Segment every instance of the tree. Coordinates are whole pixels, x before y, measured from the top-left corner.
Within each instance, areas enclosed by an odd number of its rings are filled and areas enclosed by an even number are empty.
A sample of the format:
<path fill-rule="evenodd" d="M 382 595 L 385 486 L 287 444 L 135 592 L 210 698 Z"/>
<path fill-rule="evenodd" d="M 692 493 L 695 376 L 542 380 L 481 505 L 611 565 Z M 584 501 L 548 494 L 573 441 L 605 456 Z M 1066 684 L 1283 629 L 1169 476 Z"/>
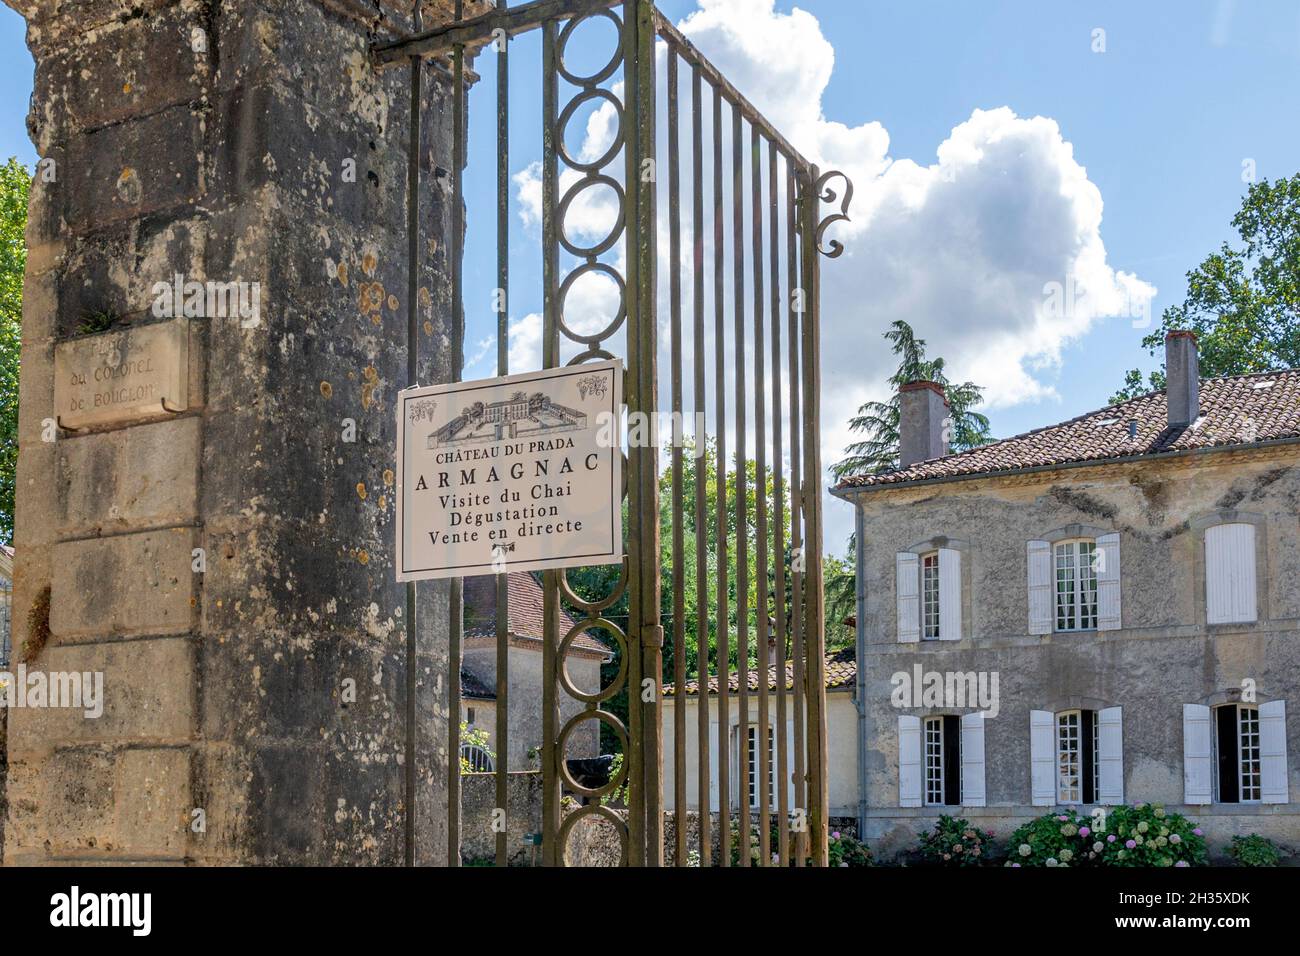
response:
<path fill-rule="evenodd" d="M 31 173 L 15 158 L 11 158 L 0 170 L 0 542 L 7 543 L 12 539 L 16 467 L 18 448 L 18 391 L 23 283 L 26 261 L 25 233 Z"/>
<path fill-rule="evenodd" d="M 926 341 L 916 338 L 910 324 L 897 319 L 883 336 L 891 343 L 893 352 L 901 357 L 898 369 L 889 380 L 892 395 L 888 402 L 868 401 L 849 422 L 851 431 L 865 434 L 863 440 L 852 443 L 846 449 L 846 457 L 831 468 L 837 480 L 856 474 L 881 472 L 898 467 L 900 406 L 898 392 L 902 385 L 921 380 L 932 381 L 944 387 L 952 418 L 950 447 L 955 452 L 985 444 L 992 440 L 987 417 L 972 410 L 982 402 L 982 389 L 972 383 L 952 384 L 946 379 L 944 358 L 926 360 Z"/>
<path fill-rule="evenodd" d="M 1170 331 L 1187 330 L 1197 333 L 1201 374 L 1209 378 L 1300 367 L 1300 172 L 1292 177 L 1252 184 L 1231 223 L 1242 241 L 1237 247 L 1226 242 L 1187 274 L 1187 292 L 1183 303 L 1165 309 L 1159 328 L 1144 338 L 1142 344 L 1154 357 Z M 1112 404 L 1166 386 L 1164 371 L 1152 372 L 1144 383 L 1140 370 L 1126 372 L 1124 387 L 1111 398 Z"/>

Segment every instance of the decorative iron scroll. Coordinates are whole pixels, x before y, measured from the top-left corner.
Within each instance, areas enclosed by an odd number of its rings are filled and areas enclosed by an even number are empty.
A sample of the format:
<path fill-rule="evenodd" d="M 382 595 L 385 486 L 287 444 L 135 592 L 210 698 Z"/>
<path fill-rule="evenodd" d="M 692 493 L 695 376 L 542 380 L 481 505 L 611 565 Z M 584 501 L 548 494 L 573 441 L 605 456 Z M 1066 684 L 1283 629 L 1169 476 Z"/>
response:
<path fill-rule="evenodd" d="M 815 236 L 818 252 L 830 259 L 837 258 L 843 254 L 845 246 L 837 240 L 831 240 L 829 247 L 823 246 L 823 237 L 827 229 L 836 222 L 851 222 L 848 212 L 853 197 L 854 189 L 852 182 L 843 171 L 831 170 L 820 176 L 814 185 L 813 193 L 822 203 L 833 204 L 839 199 L 837 194 L 828 184 L 837 177 L 844 181 L 844 195 L 840 205 L 840 212 L 829 215 L 819 221 Z"/>

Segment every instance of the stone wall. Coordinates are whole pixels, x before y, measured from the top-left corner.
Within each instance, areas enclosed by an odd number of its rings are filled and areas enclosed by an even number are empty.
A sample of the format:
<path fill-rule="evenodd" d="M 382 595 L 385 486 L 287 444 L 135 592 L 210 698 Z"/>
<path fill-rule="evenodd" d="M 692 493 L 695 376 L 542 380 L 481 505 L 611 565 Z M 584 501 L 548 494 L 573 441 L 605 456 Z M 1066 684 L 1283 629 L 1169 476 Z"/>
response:
<path fill-rule="evenodd" d="M 371 41 L 409 31 L 411 3 L 345 0 L 5 0 L 27 18 L 36 74 L 29 128 L 43 165 L 32 191 L 23 328 L 14 611 L 14 649 L 48 628 L 48 642 L 29 667 L 104 671 L 106 706 L 99 721 L 56 711 L 14 710 L 10 715 L 6 863 L 129 861 L 294 864 L 394 864 L 403 860 L 405 661 L 403 590 L 392 581 L 394 397 L 406 381 L 406 170 L 409 70 L 374 73 L 366 54 Z M 188 320 L 191 359 L 186 412 L 87 432 L 54 432 L 54 347 L 83 331 L 88 318 L 121 331 L 153 321 L 154 286 L 179 274 L 187 280 L 257 284 L 262 310 L 256 326 L 205 314 Z M 452 166 L 449 80 L 426 68 L 422 162 L 421 383 L 446 381 L 452 372 L 448 260 Z M 420 863 L 445 860 L 446 589 L 427 584 L 419 608 L 418 846 Z M 450 0 L 428 5 L 427 25 L 447 16 Z"/>

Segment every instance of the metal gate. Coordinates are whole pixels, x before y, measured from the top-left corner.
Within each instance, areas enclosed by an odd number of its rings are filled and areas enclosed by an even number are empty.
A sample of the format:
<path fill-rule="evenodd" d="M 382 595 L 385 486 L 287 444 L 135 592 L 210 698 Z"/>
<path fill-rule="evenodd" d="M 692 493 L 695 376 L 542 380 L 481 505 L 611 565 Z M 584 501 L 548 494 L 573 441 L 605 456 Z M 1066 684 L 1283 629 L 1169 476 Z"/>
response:
<path fill-rule="evenodd" d="M 853 188 L 841 173 L 821 173 L 772 126 L 649 0 L 538 0 L 465 19 L 458 0 L 453 22 L 373 49 L 377 66 L 411 66 L 411 342 L 415 342 L 422 64 L 431 57 L 450 62 L 453 140 L 451 235 L 463 241 L 467 53 L 493 46 L 497 61 L 497 372 L 508 375 L 507 318 L 510 284 L 509 41 L 527 32 L 541 32 L 543 364 L 547 368 L 618 357 L 625 359 L 628 416 L 670 414 L 669 450 L 653 439 L 627 442 L 625 558 L 617 583 L 604 595 L 578 594 L 565 571 L 545 572 L 542 710 L 542 862 L 561 866 L 573 828 L 596 816 L 617 831 L 623 865 L 663 865 L 666 815 L 676 823 L 672 846 L 676 865 L 826 865 L 828 816 L 819 429 L 819 255 L 839 256 L 840 243 L 822 244 L 828 225 L 845 219 Z M 591 787 L 574 778 L 565 757 L 572 732 L 587 721 L 603 722 L 623 748 L 622 767 L 607 784 Z M 496 807 L 508 806 L 509 645 L 506 574 L 497 577 Z M 617 644 L 617 670 L 599 690 L 575 687 L 565 667 L 570 643 L 589 630 Z M 578 282 L 594 275 L 616 286 L 618 306 L 601 328 L 579 327 L 566 316 L 566 302 Z M 601 189 L 615 197 L 609 233 L 585 245 L 565 225 L 585 191 Z M 584 75 L 566 57 L 577 29 L 597 19 L 617 30 L 608 61 Z M 461 589 L 452 582 L 448 755 L 460 754 Z M 595 153 L 573 150 L 565 133 L 585 106 L 611 111 L 614 133 Z M 460 865 L 461 766 L 448 759 L 449 865 Z M 453 354 L 463 355 L 462 249 L 452 254 Z M 665 754 L 664 681 L 673 683 L 672 745 Z M 496 863 L 504 866 L 511 852 L 504 826 L 495 835 Z M 408 594 L 409 643 L 414 641 L 414 590 Z M 694 584 L 694 619 L 687 619 L 686 589 Z M 697 686 L 695 715 L 686 715 L 691 681 Z M 414 812 L 414 771 L 408 777 L 408 812 Z M 561 607 L 578 623 L 561 630 Z M 686 823 L 692 803 L 701 811 L 693 828 Z M 625 792 L 622 809 L 601 801 Z M 664 793 L 665 765 L 672 771 L 671 793 Z M 626 715 L 615 713 L 614 702 L 626 698 Z M 842 197 L 828 185 L 843 178 Z"/>

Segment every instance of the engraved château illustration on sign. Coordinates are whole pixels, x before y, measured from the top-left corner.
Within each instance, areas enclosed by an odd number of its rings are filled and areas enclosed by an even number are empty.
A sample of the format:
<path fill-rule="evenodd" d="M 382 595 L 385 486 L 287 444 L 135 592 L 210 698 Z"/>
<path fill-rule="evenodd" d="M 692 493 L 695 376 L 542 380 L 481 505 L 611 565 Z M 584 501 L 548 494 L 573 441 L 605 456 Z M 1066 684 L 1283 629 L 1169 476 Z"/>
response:
<path fill-rule="evenodd" d="M 397 517 L 398 581 L 616 563 L 622 562 L 622 451 L 618 433 L 608 422 L 621 420 L 622 366 L 619 360 L 486 380 L 410 389 L 399 394 L 397 416 L 399 425 Z"/>
<path fill-rule="evenodd" d="M 559 404 L 543 393 L 537 392 L 530 395 L 521 391 L 513 394 L 509 399 L 489 403 L 475 402 L 454 419 L 429 437 L 429 448 L 445 445 L 479 443 L 518 438 L 536 434 L 585 429 L 589 419 L 585 413 Z"/>

